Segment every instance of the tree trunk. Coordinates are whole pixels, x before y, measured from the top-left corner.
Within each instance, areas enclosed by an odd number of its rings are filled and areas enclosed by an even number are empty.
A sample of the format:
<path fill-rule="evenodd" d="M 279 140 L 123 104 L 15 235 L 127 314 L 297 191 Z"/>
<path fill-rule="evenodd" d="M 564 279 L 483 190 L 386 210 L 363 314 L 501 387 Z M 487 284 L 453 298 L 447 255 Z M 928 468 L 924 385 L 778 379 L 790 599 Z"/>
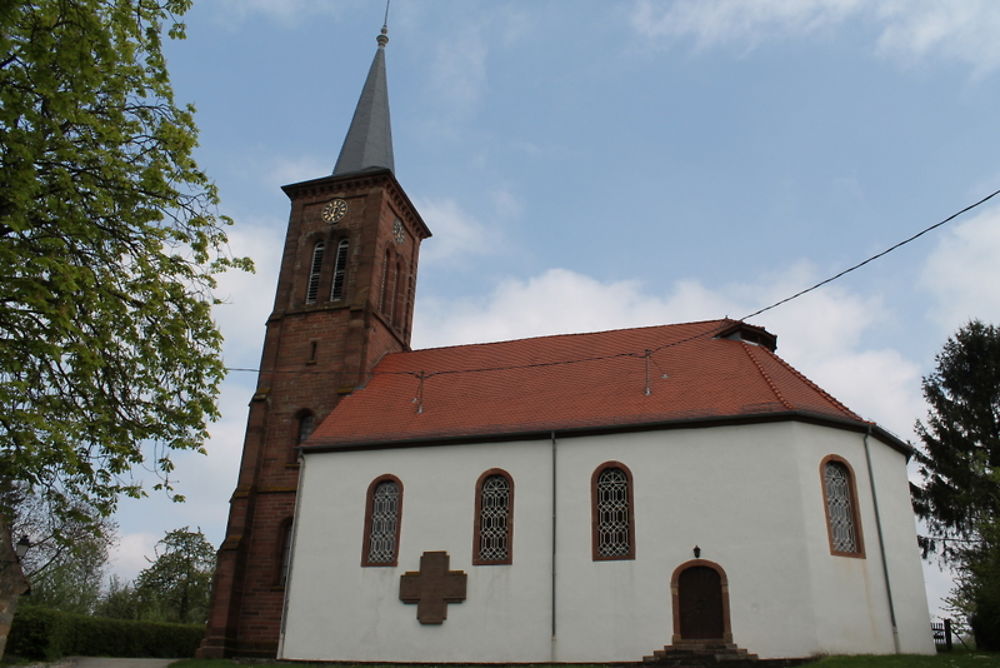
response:
<path fill-rule="evenodd" d="M 0 517 L 0 658 L 4 654 L 19 595 L 29 590 L 29 585 L 16 556 L 8 526 L 5 518 Z"/>

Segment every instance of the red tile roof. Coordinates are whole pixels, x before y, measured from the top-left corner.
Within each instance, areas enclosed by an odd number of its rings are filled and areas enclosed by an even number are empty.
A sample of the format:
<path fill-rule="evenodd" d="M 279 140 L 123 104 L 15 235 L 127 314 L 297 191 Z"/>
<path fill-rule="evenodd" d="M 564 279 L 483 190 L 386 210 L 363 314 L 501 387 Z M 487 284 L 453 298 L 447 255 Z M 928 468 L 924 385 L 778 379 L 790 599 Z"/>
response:
<path fill-rule="evenodd" d="M 448 440 L 570 430 L 612 428 L 706 419 L 774 417 L 791 413 L 839 422 L 867 423 L 778 357 L 767 347 L 732 338 L 717 338 L 742 328 L 764 344 L 775 340 L 767 331 L 728 320 L 699 322 L 428 349 L 388 355 L 376 366 L 370 383 L 344 398 L 308 441 L 307 449 L 349 447 L 409 441 Z M 650 392 L 646 393 L 647 372 Z"/>

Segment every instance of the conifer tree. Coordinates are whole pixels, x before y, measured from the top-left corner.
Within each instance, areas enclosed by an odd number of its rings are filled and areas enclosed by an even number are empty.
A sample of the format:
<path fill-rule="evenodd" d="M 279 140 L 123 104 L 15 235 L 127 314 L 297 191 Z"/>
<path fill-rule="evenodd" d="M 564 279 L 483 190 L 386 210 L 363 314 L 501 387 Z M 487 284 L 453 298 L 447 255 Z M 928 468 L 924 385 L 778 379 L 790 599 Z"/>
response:
<path fill-rule="evenodd" d="M 916 454 L 924 484 L 915 493 L 915 508 L 928 527 L 928 535 L 920 537 L 925 554 L 936 552 L 959 573 L 958 586 L 952 597 L 969 617 L 981 645 L 1000 647 L 1000 475 L 1000 328 L 973 320 L 950 338 L 937 356 L 935 371 L 923 379 L 923 393 L 929 407 L 926 424 L 918 421 L 915 427 L 924 448 Z"/>

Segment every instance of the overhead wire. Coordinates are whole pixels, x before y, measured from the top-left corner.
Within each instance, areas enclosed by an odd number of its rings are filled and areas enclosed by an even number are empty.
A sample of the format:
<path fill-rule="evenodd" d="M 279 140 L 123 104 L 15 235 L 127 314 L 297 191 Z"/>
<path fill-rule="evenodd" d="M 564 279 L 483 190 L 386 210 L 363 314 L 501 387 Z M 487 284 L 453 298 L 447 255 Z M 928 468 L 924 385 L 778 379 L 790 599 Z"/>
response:
<path fill-rule="evenodd" d="M 651 354 L 707 336 L 714 336 L 728 327 L 730 322 L 743 322 L 790 302 L 832 282 L 906 245 L 978 207 L 1000 194 L 1000 188 L 962 209 L 879 252 L 817 283 L 735 320 L 724 318 L 724 323 L 701 332 L 642 351 L 628 351 L 603 355 L 532 363 L 432 371 L 369 371 L 368 375 L 407 375 L 419 378 L 422 387 L 423 381 L 438 375 L 477 373 L 539 368 L 632 357 L 649 359 L 656 363 Z M 250 368 L 226 367 L 226 371 L 266 373 L 319 374 L 327 375 L 338 372 L 298 369 L 272 369 L 264 371 Z"/>

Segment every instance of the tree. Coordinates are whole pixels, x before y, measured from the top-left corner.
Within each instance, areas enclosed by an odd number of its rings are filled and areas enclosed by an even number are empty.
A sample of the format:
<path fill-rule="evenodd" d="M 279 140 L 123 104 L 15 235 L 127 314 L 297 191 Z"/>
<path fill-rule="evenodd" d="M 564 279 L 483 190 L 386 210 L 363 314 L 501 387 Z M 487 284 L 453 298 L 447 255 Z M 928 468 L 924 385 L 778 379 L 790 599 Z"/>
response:
<path fill-rule="evenodd" d="M 140 614 L 142 618 L 181 623 L 204 623 L 207 619 L 212 572 L 215 565 L 215 551 L 200 530 L 190 531 L 188 526 L 168 532 L 158 543 L 156 560 L 138 575 L 134 585 L 134 590 L 140 602 Z"/>
<path fill-rule="evenodd" d="M 171 451 L 202 449 L 207 423 L 218 416 L 216 398 L 225 371 L 219 356 L 221 337 L 210 317 L 215 274 L 230 268 L 252 269 L 248 260 L 229 255 L 225 227 L 233 221 L 216 213 L 218 192 L 191 156 L 198 137 L 191 106 L 176 106 L 161 48 L 164 31 L 173 39 L 185 36 L 180 19 L 192 0 L 38 0 L 0 3 L 0 283 L 5 287 L 0 302 L 0 487 L 23 486 L 46 497 L 54 513 L 70 513 L 80 499 L 102 516 L 111 513 L 120 494 L 139 496 L 146 493 L 128 472 L 143 462 L 162 476 L 154 488 L 170 489 Z"/>
<path fill-rule="evenodd" d="M 973 320 L 950 338 L 937 356 L 935 371 L 923 379 L 923 394 L 930 408 L 926 425 L 918 421 L 915 429 L 924 447 L 915 455 L 924 484 L 915 494 L 915 508 L 928 527 L 929 535 L 920 537 L 925 554 L 936 552 L 959 572 L 958 583 L 953 599 L 967 614 L 980 642 L 1000 646 L 1000 571 L 1000 453 L 1000 329 Z"/>
<path fill-rule="evenodd" d="M 140 618 L 139 600 L 134 588 L 130 583 L 124 582 L 114 574 L 110 579 L 107 589 L 102 595 L 96 605 L 94 611 L 95 616 L 135 620 Z"/>
<path fill-rule="evenodd" d="M 91 613 L 100 596 L 109 547 L 114 543 L 117 527 L 110 518 L 102 517 L 83 503 L 73 504 L 71 513 L 52 513 L 46 499 L 40 495 L 24 493 L 22 486 L 1 497 L 12 519 L 12 535 L 29 537 L 32 546 L 22 561 L 21 565 L 31 584 L 31 599 L 33 603 L 70 612 L 86 614 Z"/>

